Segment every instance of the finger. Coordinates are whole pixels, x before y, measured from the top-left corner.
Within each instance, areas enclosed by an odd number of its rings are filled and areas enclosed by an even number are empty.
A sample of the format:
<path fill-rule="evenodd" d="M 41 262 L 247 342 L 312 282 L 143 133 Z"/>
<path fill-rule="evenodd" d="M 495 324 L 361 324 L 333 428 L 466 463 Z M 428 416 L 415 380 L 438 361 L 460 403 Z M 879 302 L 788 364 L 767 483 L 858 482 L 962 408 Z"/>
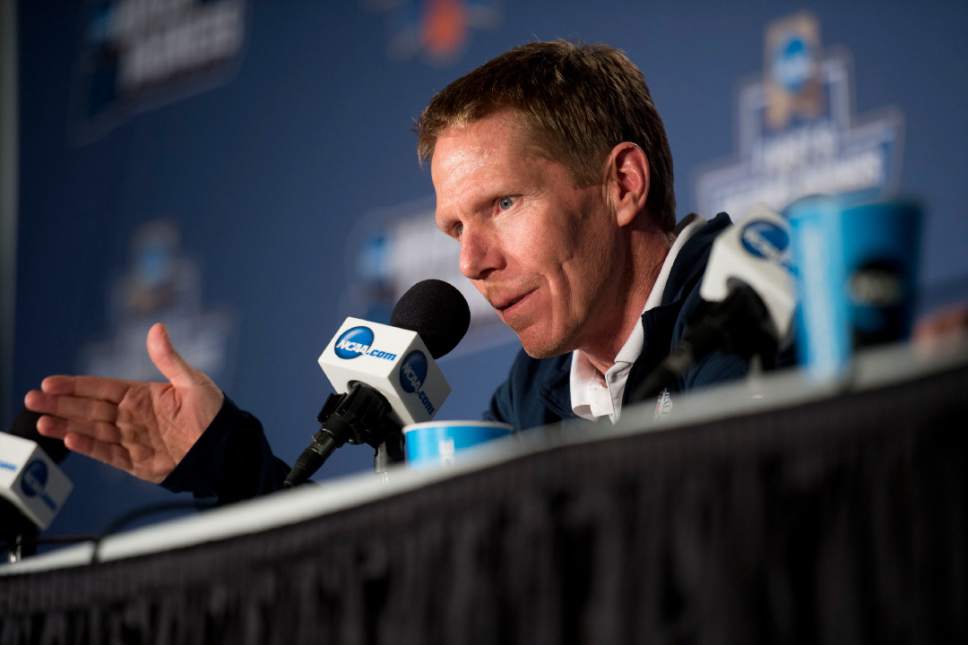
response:
<path fill-rule="evenodd" d="M 149 330 L 146 343 L 149 356 L 153 363 L 171 384 L 177 387 L 187 387 L 195 384 L 195 371 L 177 352 L 173 346 L 165 326 L 160 323 L 155 323 Z"/>
<path fill-rule="evenodd" d="M 56 414 L 56 397 L 48 395 L 38 390 L 29 390 L 24 397 L 24 406 L 29 410 L 39 413 Z"/>
<path fill-rule="evenodd" d="M 42 408 L 49 403 L 49 398 L 44 393 L 37 390 L 29 390 L 24 397 L 24 406 L 30 411 L 42 413 L 50 411 Z"/>
<path fill-rule="evenodd" d="M 132 468 L 132 463 L 126 451 L 118 445 L 100 442 L 87 436 L 71 432 L 66 435 L 64 443 L 71 451 L 79 453 L 130 473 Z"/>
<path fill-rule="evenodd" d="M 118 403 L 122 400 L 130 385 L 128 382 L 116 379 L 93 376 L 78 376 L 56 375 L 45 378 L 41 384 L 41 389 L 44 393 L 60 395 L 72 395 L 84 398 L 98 399 Z"/>
<path fill-rule="evenodd" d="M 31 390 L 26 395 L 24 401 L 26 407 L 31 410 L 64 418 L 90 422 L 102 421 L 112 423 L 116 422 L 118 410 L 117 406 L 105 401 L 67 396 L 49 395 L 36 390 Z"/>
<path fill-rule="evenodd" d="M 39 434 L 46 437 L 63 440 L 67 433 L 67 422 L 64 420 L 44 415 L 39 418 L 36 426 Z"/>
<path fill-rule="evenodd" d="M 43 416 L 38 420 L 37 427 L 38 431 L 41 435 L 58 439 L 62 439 L 71 432 L 89 437 L 98 441 L 109 443 L 121 443 L 122 433 L 115 425 L 103 422 L 87 423 L 48 416 Z"/>

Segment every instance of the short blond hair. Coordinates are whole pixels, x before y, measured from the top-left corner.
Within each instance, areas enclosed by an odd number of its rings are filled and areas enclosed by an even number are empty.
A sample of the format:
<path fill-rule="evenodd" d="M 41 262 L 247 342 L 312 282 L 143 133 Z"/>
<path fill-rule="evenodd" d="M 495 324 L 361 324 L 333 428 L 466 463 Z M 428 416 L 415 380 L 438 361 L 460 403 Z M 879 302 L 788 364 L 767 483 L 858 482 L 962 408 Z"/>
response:
<path fill-rule="evenodd" d="M 665 130 L 642 73 L 621 50 L 604 45 L 586 45 L 557 40 L 519 46 L 493 59 L 450 84 L 434 96 L 417 121 L 418 155 L 423 162 L 431 161 L 438 135 L 447 127 L 469 123 L 505 109 L 516 110 L 523 115 L 536 145 L 550 157 L 568 166 L 577 182 L 583 185 L 593 185 L 603 181 L 603 164 L 613 147 L 622 142 L 633 142 L 643 149 L 650 164 L 650 188 L 646 206 L 648 213 L 663 230 L 670 231 L 675 227 L 675 202 L 672 158 Z"/>

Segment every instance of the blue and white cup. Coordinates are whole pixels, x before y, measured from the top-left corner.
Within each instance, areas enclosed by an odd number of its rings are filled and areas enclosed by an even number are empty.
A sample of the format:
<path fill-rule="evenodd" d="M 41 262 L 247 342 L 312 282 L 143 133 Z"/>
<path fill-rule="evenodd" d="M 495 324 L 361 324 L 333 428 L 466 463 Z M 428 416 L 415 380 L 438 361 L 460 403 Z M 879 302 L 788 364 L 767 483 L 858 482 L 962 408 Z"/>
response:
<path fill-rule="evenodd" d="M 482 421 L 455 421 L 439 420 L 406 425 L 403 429 L 405 444 L 406 462 L 412 466 L 446 465 L 453 463 L 460 453 L 487 442 L 512 435 L 512 427 L 505 423 Z"/>
<path fill-rule="evenodd" d="M 817 196 L 798 201 L 788 209 L 800 307 L 797 317 L 797 345 L 801 364 L 813 375 L 819 377 L 837 376 L 845 369 L 853 352 L 858 349 L 908 339 L 912 327 L 920 252 L 922 213 L 919 204 L 909 201 L 894 201 L 854 204 L 840 198 Z"/>

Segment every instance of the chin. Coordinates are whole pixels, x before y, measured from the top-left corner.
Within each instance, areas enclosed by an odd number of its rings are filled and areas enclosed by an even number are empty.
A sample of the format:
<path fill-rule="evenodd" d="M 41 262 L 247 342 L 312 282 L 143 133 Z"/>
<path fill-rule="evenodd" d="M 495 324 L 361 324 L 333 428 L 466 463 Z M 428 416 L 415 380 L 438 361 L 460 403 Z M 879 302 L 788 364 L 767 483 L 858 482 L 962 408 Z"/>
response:
<path fill-rule="evenodd" d="M 536 333 L 530 330 L 517 334 L 524 350 L 531 358 L 540 359 L 549 358 L 565 354 L 573 351 L 573 347 L 561 339 L 556 339 L 547 334 Z"/>

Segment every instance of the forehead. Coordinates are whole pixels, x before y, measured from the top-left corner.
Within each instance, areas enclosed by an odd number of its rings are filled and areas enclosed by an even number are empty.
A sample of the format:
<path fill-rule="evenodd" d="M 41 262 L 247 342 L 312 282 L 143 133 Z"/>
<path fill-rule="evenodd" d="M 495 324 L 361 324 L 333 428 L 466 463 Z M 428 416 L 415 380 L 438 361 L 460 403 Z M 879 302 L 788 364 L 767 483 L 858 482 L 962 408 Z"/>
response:
<path fill-rule="evenodd" d="M 522 176 L 540 154 L 523 116 L 513 111 L 502 111 L 474 121 L 447 126 L 438 136 L 431 160 L 431 176 L 439 200 L 452 192 L 462 193 L 480 187 L 480 181 L 493 181 L 509 176 Z"/>
<path fill-rule="evenodd" d="M 440 170 L 454 161 L 471 154 L 495 158 L 504 153 L 520 153 L 522 148 L 532 148 L 529 144 L 532 139 L 529 128 L 523 116 L 514 111 L 504 110 L 476 120 L 458 122 L 443 129 L 438 135 L 431 160 L 431 171 Z"/>

